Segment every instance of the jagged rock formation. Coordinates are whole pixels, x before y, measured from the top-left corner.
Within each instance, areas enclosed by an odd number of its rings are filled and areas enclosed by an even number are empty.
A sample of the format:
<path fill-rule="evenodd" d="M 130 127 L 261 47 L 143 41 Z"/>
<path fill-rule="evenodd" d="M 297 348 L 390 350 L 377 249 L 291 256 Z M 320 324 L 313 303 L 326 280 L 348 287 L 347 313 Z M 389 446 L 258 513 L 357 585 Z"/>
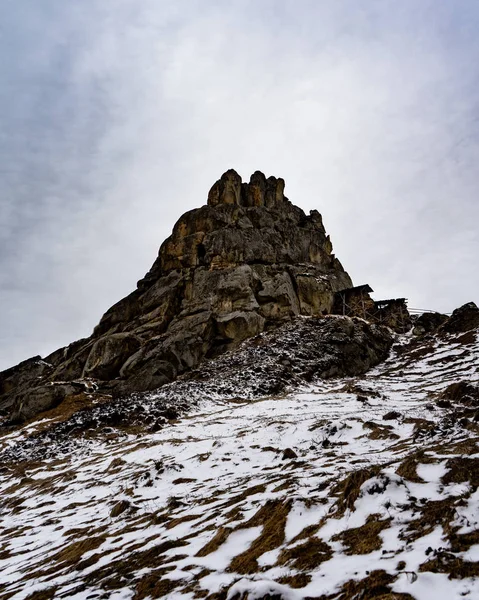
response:
<path fill-rule="evenodd" d="M 313 210 L 308 216 L 284 196 L 284 180 L 254 172 L 248 184 L 234 171 L 229 169 L 210 189 L 207 204 L 182 216 L 174 227 L 172 235 L 162 244 L 157 259 L 136 290 L 108 310 L 90 337 L 71 344 L 43 359 L 36 357 L 0 375 L 0 410 L 13 406 L 25 417 L 26 395 L 41 397 L 43 407 L 49 391 L 53 402 L 57 402 L 63 383 L 88 379 L 98 380 L 103 389 L 118 394 L 157 388 L 197 365 L 203 358 L 213 356 L 232 348 L 245 339 L 300 315 L 317 316 L 331 312 L 335 292 L 352 285 L 351 279 L 333 253 L 319 213 Z M 43 390 L 46 383 L 55 386 L 55 390 Z"/>
<path fill-rule="evenodd" d="M 413 334 L 419 336 L 431 333 L 435 331 L 444 323 L 448 320 L 448 316 L 440 313 L 434 312 L 428 312 L 420 315 L 414 319 L 414 323 Z"/>

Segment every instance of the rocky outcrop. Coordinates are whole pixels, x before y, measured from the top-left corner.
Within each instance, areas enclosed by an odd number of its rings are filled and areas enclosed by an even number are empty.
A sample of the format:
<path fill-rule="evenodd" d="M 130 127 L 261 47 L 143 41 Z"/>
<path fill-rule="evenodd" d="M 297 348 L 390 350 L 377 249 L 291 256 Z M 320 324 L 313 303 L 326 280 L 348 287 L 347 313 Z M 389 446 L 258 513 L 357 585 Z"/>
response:
<path fill-rule="evenodd" d="M 175 225 L 171 236 L 161 245 L 158 256 L 149 272 L 138 282 L 137 289 L 108 310 L 90 337 L 59 350 L 42 360 L 38 357 L 21 370 L 0 379 L 3 395 L 0 399 L 0 407 L 25 405 L 25 399 L 31 390 L 49 382 L 67 382 L 84 378 L 96 379 L 103 390 L 118 395 L 157 388 L 196 366 L 206 357 L 213 357 L 235 347 L 243 340 L 280 325 L 300 315 L 317 316 L 331 312 L 335 292 L 353 285 L 350 278 L 332 252 L 332 245 L 325 231 L 320 213 L 313 211 L 307 215 L 284 196 L 284 180 L 255 172 L 246 184 L 235 171 L 229 170 L 211 187 L 206 205 L 184 214 Z"/>
<path fill-rule="evenodd" d="M 297 324 L 300 316 L 319 317 L 333 312 L 335 294 L 367 287 L 352 288 L 352 281 L 332 252 L 332 246 L 317 210 L 307 215 L 284 196 L 284 180 L 255 172 L 246 184 L 235 171 L 229 170 L 211 187 L 206 204 L 183 215 L 174 226 L 171 236 L 165 240 L 151 269 L 138 283 L 136 289 L 109 309 L 89 337 L 57 350 L 45 358 L 35 357 L 0 374 L 0 416 L 22 420 L 57 404 L 75 392 L 69 386 L 82 381 L 90 391 L 92 381 L 99 394 L 118 396 L 155 389 L 196 368 L 206 358 L 214 358 L 236 347 L 243 341 L 293 321 Z M 424 315 L 416 320 L 415 333 L 420 336 L 437 330 L 445 334 L 468 333 L 479 326 L 479 310 L 473 302 L 455 310 L 451 317 Z M 343 365 L 339 370 L 337 359 L 327 368 L 313 367 L 324 377 L 355 373 L 358 357 L 354 354 L 362 345 L 366 353 L 361 369 L 374 363 L 367 341 L 356 331 L 352 336 L 359 344 L 350 356 L 340 334 L 336 342 L 342 349 Z M 361 298 L 359 314 L 353 310 L 350 316 L 360 316 L 371 321 L 385 307 L 396 306 L 401 299 L 375 303 L 370 299 L 372 313 L 363 314 L 365 305 Z M 405 321 L 401 304 L 400 323 L 383 317 L 375 319 L 401 331 L 410 326 L 410 320 Z M 320 356 L 333 356 L 318 344 Z"/>
<path fill-rule="evenodd" d="M 441 330 L 447 333 L 461 333 L 470 331 L 479 327 L 479 309 L 474 302 L 470 302 L 454 310 L 450 318 L 442 325 Z"/>
<path fill-rule="evenodd" d="M 284 197 L 284 181 L 255 172 L 248 184 L 242 183 L 237 172 L 229 171 L 210 189 L 207 205 L 187 213 L 176 223 L 172 234 L 162 245 L 157 259 L 149 272 L 138 284 L 138 289 L 107 312 L 95 330 L 94 336 L 101 337 L 129 332 L 141 339 L 141 347 L 126 360 L 120 370 L 121 381 L 116 383 L 117 391 L 127 392 L 157 387 L 196 365 L 206 356 L 213 356 L 266 329 L 299 315 L 321 315 L 331 311 L 334 291 L 350 284 L 350 278 L 334 256 L 319 213 L 315 212 L 308 216 Z"/>
<path fill-rule="evenodd" d="M 50 376 L 53 371 L 52 365 L 42 360 L 41 356 L 36 356 L 21 362 L 15 366 L 0 373 L 0 414 L 7 414 L 11 411 L 17 397 L 23 393 L 27 393 L 30 388 L 36 387 L 41 380 Z"/>
<path fill-rule="evenodd" d="M 67 398 L 84 392 L 88 387 L 81 382 L 70 383 L 50 382 L 39 386 L 28 389 L 28 391 L 18 394 L 13 404 L 13 408 L 9 422 L 13 424 L 23 422 L 37 415 L 39 413 L 54 408 L 60 404 Z"/>
<path fill-rule="evenodd" d="M 133 428 L 136 433 L 140 431 L 157 431 L 170 421 L 191 410 L 206 399 L 221 397 L 223 402 L 231 401 L 238 402 L 269 396 L 275 397 L 319 380 L 335 377 L 359 376 L 387 358 L 394 337 L 388 327 L 368 323 L 362 319 L 339 316 L 327 316 L 322 318 L 297 318 L 259 336 L 246 340 L 233 350 L 200 364 L 196 368 L 186 372 L 175 381 L 152 394 L 135 394 L 99 403 L 67 416 L 65 420 L 52 423 L 38 434 L 34 434 L 21 444 L 0 455 L 0 462 L 18 461 L 21 456 L 36 460 L 56 457 L 60 454 L 73 454 L 78 446 L 94 430 Z M 55 385 L 49 390 L 34 390 L 41 401 L 54 399 Z"/>
<path fill-rule="evenodd" d="M 393 335 L 388 327 L 369 323 L 360 318 L 329 315 L 325 317 L 305 319 L 300 317 L 276 329 L 244 342 L 238 349 L 207 362 L 183 376 L 182 381 L 201 381 L 200 393 L 207 397 L 217 393 L 227 398 L 253 398 L 268 394 L 279 394 L 292 387 L 296 388 L 309 382 L 338 377 L 361 375 L 382 361 L 386 359 L 393 342 Z"/>
<path fill-rule="evenodd" d="M 448 386 L 440 395 L 440 399 L 443 399 L 475 406 L 479 406 L 479 385 L 477 382 L 469 381 L 459 381 Z"/>
<path fill-rule="evenodd" d="M 131 333 L 118 333 L 100 337 L 91 348 L 87 360 L 83 369 L 83 376 L 105 380 L 113 379 L 120 374 L 120 370 L 127 359 L 133 354 L 141 348 L 141 341 L 139 337 Z"/>
<path fill-rule="evenodd" d="M 413 334 L 419 336 L 435 332 L 442 325 L 448 320 L 448 316 L 440 313 L 434 312 L 427 312 L 420 315 L 414 319 L 413 323 L 414 327 L 413 330 Z"/>

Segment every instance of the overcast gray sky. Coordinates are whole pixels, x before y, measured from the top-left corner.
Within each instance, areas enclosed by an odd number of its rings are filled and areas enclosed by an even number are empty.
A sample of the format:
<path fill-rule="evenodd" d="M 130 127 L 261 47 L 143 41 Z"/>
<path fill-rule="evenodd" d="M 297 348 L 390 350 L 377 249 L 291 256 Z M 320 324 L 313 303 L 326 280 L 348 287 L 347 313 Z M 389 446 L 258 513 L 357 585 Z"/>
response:
<path fill-rule="evenodd" d="M 285 178 L 287 197 L 307 211 L 316 207 L 322 214 L 338 256 L 356 284 L 369 282 L 378 298 L 406 296 L 413 307 L 450 311 L 467 300 L 479 301 L 478 263 L 479 63 L 479 2 L 473 0 L 163 0 L 0 0 L 0 369 L 38 353 L 43 355 L 90 332 L 107 308 L 132 290 L 154 261 L 159 246 L 182 213 L 205 203 L 209 187 L 227 168 L 234 168 L 246 179 L 255 170 Z"/>

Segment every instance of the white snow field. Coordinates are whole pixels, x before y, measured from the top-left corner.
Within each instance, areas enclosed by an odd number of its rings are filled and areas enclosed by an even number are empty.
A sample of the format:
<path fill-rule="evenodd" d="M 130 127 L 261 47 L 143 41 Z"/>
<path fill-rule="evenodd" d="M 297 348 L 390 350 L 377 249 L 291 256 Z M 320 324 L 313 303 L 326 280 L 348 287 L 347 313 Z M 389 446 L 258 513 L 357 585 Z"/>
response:
<path fill-rule="evenodd" d="M 205 398 L 194 411 L 154 433 L 143 431 L 117 434 L 112 430 L 91 437 L 72 452 L 44 460 L 20 460 L 0 465 L 0 598 L 138 599 L 142 598 L 281 599 L 396 600 L 446 600 L 479 598 L 479 412 L 453 402 L 438 403 L 439 394 L 452 382 L 479 380 L 479 341 L 460 341 L 454 336 L 424 340 L 409 351 L 410 336 L 399 337 L 389 359 L 362 377 L 321 381 L 282 396 L 249 401 Z M 36 424 L 22 431 L 0 437 L 0 449 L 13 448 Z"/>

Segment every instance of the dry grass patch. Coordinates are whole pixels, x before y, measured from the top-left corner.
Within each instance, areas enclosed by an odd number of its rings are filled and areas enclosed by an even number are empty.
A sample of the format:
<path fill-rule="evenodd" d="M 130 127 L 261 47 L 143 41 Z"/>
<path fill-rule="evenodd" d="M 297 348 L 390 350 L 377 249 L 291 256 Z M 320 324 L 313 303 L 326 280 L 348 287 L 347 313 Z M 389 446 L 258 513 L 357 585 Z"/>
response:
<path fill-rule="evenodd" d="M 371 432 L 367 437 L 373 440 L 390 439 L 394 440 L 399 439 L 399 435 L 393 432 L 393 427 L 389 425 L 379 424 L 372 421 L 368 421 L 363 423 L 363 428 L 371 430 Z"/>
<path fill-rule="evenodd" d="M 420 509 L 420 516 L 416 519 L 410 521 L 407 528 L 400 536 L 409 541 L 413 541 L 430 533 L 438 526 L 442 526 L 446 535 L 452 532 L 452 528 L 451 524 L 456 516 L 456 504 L 460 499 L 457 497 L 450 497 L 443 500 L 426 502 Z"/>
<path fill-rule="evenodd" d="M 290 541 L 290 544 L 295 544 L 295 543 L 304 539 L 308 539 L 313 536 L 319 531 L 326 521 L 326 517 L 323 517 L 318 524 L 310 525 L 306 527 Z"/>
<path fill-rule="evenodd" d="M 425 455 L 423 450 L 407 456 L 400 464 L 396 470 L 396 474 L 411 482 L 420 483 L 425 483 L 423 479 L 417 474 L 417 468 L 419 464 L 429 464 L 438 463 L 437 459 L 432 458 Z"/>
<path fill-rule="evenodd" d="M 181 591 L 183 595 L 193 594 L 193 598 L 206 598 L 209 594 L 208 590 L 198 588 L 198 581 L 203 578 L 214 572 L 206 568 L 202 568 L 198 573 L 194 574 L 192 578 L 184 588 Z M 182 568 L 187 571 L 198 567 L 195 565 L 189 565 Z"/>
<path fill-rule="evenodd" d="M 417 483 L 424 483 L 424 481 L 417 473 L 417 467 L 419 463 L 416 455 L 412 455 L 407 457 L 401 462 L 396 470 L 396 474 L 409 481 Z"/>
<path fill-rule="evenodd" d="M 451 553 L 443 550 L 437 550 L 433 558 L 420 565 L 419 572 L 447 573 L 449 579 L 461 579 L 479 576 L 479 562 L 464 561 L 462 558 L 458 557 Z"/>
<path fill-rule="evenodd" d="M 398 593 L 392 592 L 390 585 L 396 580 L 397 575 L 392 575 L 383 570 L 374 570 L 366 577 L 361 580 L 350 580 L 342 586 L 340 593 L 325 597 L 321 597 L 321 600 L 411 600 L 415 600 L 414 597 L 406 593 Z"/>
<path fill-rule="evenodd" d="M 80 527 L 78 528 L 74 528 L 66 531 L 63 535 L 65 537 L 76 538 L 87 534 L 91 531 L 91 527 Z"/>
<path fill-rule="evenodd" d="M 284 549 L 281 553 L 278 559 L 278 565 L 287 565 L 300 571 L 309 571 L 315 569 L 321 564 L 331 559 L 333 555 L 333 551 L 327 543 L 320 539 L 315 537 L 311 537 L 305 542 L 290 548 Z"/>
<path fill-rule="evenodd" d="M 131 504 L 132 503 L 127 500 L 122 500 L 115 504 L 115 505 L 110 512 L 110 517 L 115 518 L 117 517 L 124 512 L 131 508 Z"/>
<path fill-rule="evenodd" d="M 419 347 L 418 349 L 414 350 L 409 353 L 409 362 L 419 360 L 424 357 L 434 353 L 436 349 L 433 345 L 429 344 L 425 345 Z"/>
<path fill-rule="evenodd" d="M 474 330 L 470 330 L 456 338 L 456 342 L 461 343 L 459 344 L 467 345 L 474 344 L 476 340 L 476 334 Z"/>
<path fill-rule="evenodd" d="M 219 505 L 219 508 L 225 508 L 239 503 L 244 501 L 250 496 L 266 492 L 266 484 L 258 484 L 248 488 L 238 495 L 235 496 L 224 502 L 223 504 Z"/>
<path fill-rule="evenodd" d="M 347 509 L 353 511 L 355 510 L 354 505 L 359 496 L 361 487 L 365 482 L 374 477 L 380 472 L 381 468 L 380 466 L 373 466 L 362 469 L 356 470 L 350 473 L 345 479 L 334 486 L 331 491 L 332 495 L 337 495 L 338 498 L 335 504 L 336 510 L 336 516 L 343 516 Z"/>
<path fill-rule="evenodd" d="M 62 570 L 66 568 L 77 568 L 84 554 L 97 548 L 106 541 L 107 537 L 105 534 L 98 536 L 92 536 L 88 538 L 66 544 L 63 548 L 51 556 L 47 556 L 44 561 L 36 570 L 32 570 L 30 566 L 24 568 L 22 572 L 26 574 L 22 577 L 26 580 L 36 579 L 40 577 L 48 578 L 50 576 L 58 574 Z M 95 554 L 93 559 L 83 562 L 88 562 L 88 566 L 95 563 L 103 555 L 99 554 Z"/>
<path fill-rule="evenodd" d="M 207 568 L 202 568 L 201 571 L 194 575 L 193 579 L 195 580 L 193 581 L 198 581 L 208 575 L 214 572 L 212 570 Z M 186 570 L 185 566 L 182 570 Z"/>
<path fill-rule="evenodd" d="M 93 536 L 77 541 L 69 543 L 53 556 L 48 558 L 48 563 L 56 563 L 52 570 L 56 572 L 59 568 L 70 567 L 75 565 L 80 562 L 81 557 L 86 553 L 96 549 L 107 540 L 106 534 L 97 536 Z"/>
<path fill-rule="evenodd" d="M 121 471 L 123 467 L 123 466 L 127 464 L 126 461 L 119 457 L 117 457 L 111 461 L 108 467 L 107 466 L 107 471 L 111 473 L 117 473 Z"/>
<path fill-rule="evenodd" d="M 249 521 L 243 524 L 241 528 L 249 528 L 263 525 L 263 529 L 259 537 L 254 540 L 249 549 L 234 558 L 231 562 L 227 570 L 231 572 L 235 572 L 243 574 L 249 574 L 257 572 L 258 568 L 257 559 L 266 552 L 270 551 L 278 547 L 284 542 L 286 521 L 292 505 L 292 500 L 269 500 Z"/>
<path fill-rule="evenodd" d="M 289 576 L 282 577 L 278 579 L 278 583 L 289 586 L 294 589 L 297 589 L 305 587 L 310 583 L 312 579 L 310 575 L 303 573 L 298 574 Z"/>
<path fill-rule="evenodd" d="M 11 551 L 7 549 L 3 549 L 5 548 L 5 545 L 2 545 L 2 547 L 0 550 L 0 561 L 3 561 L 8 559 L 12 556 L 13 556 Z"/>
<path fill-rule="evenodd" d="M 197 458 L 200 462 L 204 462 L 209 459 L 210 455 L 211 457 L 211 452 L 207 452 L 205 453 L 199 454 L 195 457 L 192 458 Z"/>
<path fill-rule="evenodd" d="M 470 438 L 463 440 L 459 442 L 442 444 L 436 444 L 429 449 L 439 454 L 448 454 L 467 455 L 476 454 L 479 450 L 479 438 L 477 437 L 475 438 Z"/>
<path fill-rule="evenodd" d="M 118 589 L 130 585 L 134 577 L 134 573 L 143 569 L 157 569 L 164 566 L 166 552 L 171 549 L 181 547 L 188 544 L 183 540 L 169 540 L 147 550 L 140 551 L 131 553 L 123 558 L 113 560 L 108 564 L 84 576 L 84 581 L 89 585 L 99 585 L 103 588 L 108 589 Z M 172 566 L 170 567 L 164 567 L 163 571 L 173 569 L 176 567 Z"/>
<path fill-rule="evenodd" d="M 196 514 L 192 514 L 190 515 L 183 515 L 185 516 L 175 518 L 169 521 L 166 526 L 167 529 L 172 529 L 177 526 L 183 523 L 191 521 L 196 520 L 202 517 L 204 515 Z"/>
<path fill-rule="evenodd" d="M 194 478 L 179 478 L 172 481 L 172 484 L 177 485 L 187 483 L 192 483 L 196 481 L 198 481 Z"/>
<path fill-rule="evenodd" d="M 195 556 L 199 557 L 203 557 L 208 555 L 215 551 L 226 541 L 233 529 L 226 527 L 220 527 L 217 531 L 213 538 L 204 546 L 197 552 Z"/>
<path fill-rule="evenodd" d="M 164 577 L 165 573 L 171 569 L 158 569 L 142 578 L 137 584 L 135 588 L 135 594 L 132 600 L 142 600 L 146 598 L 164 598 L 165 596 L 186 583 L 184 580 L 172 580 Z"/>
<path fill-rule="evenodd" d="M 414 424 L 413 435 L 417 435 L 419 433 L 426 433 L 435 429 L 436 425 L 433 421 L 427 419 L 421 418 L 414 418 L 411 417 L 403 419 L 403 424 Z"/>
<path fill-rule="evenodd" d="M 57 587 L 52 587 L 47 589 L 34 592 L 26 597 L 25 600 L 51 600 L 55 598 L 55 594 L 57 590 Z"/>
<path fill-rule="evenodd" d="M 3 508 L 11 510 L 15 514 L 21 512 L 21 508 L 23 504 L 27 499 L 23 497 L 19 496 L 17 497 L 12 497 L 4 499 L 2 503 L 3 504 Z M 8 489 L 5 495 L 8 496 Z"/>
<path fill-rule="evenodd" d="M 375 514 L 371 514 L 364 525 L 356 528 L 352 528 L 342 532 L 332 537 L 332 541 L 341 541 L 345 546 L 345 553 L 349 555 L 367 554 L 380 549 L 382 546 L 382 541 L 379 535 L 382 531 L 390 526 L 391 519 L 379 520 L 381 515 Z"/>
<path fill-rule="evenodd" d="M 242 520 L 244 518 L 244 514 L 242 508 L 238 506 L 237 506 L 232 509 L 226 513 L 224 515 L 225 523 Z"/>
<path fill-rule="evenodd" d="M 478 530 L 464 534 L 460 534 L 453 532 L 449 535 L 449 539 L 452 552 L 463 552 L 468 550 L 471 546 L 475 545 L 479 545 L 479 531 Z"/>
<path fill-rule="evenodd" d="M 448 470 L 441 480 L 443 484 L 468 482 L 475 490 L 479 485 L 479 458 L 455 457 L 450 459 L 445 463 Z"/>
<path fill-rule="evenodd" d="M 67 421 L 76 413 L 85 411 L 102 404 L 108 404 L 112 400 L 111 396 L 79 392 L 79 393 L 66 396 L 57 406 L 42 412 L 23 423 L 22 426 L 25 427 L 35 423 L 35 434 L 47 431 L 54 428 L 55 425 Z"/>
<path fill-rule="evenodd" d="M 295 479 L 289 479 L 282 483 L 271 491 L 273 491 L 273 493 L 291 489 L 297 482 Z"/>

